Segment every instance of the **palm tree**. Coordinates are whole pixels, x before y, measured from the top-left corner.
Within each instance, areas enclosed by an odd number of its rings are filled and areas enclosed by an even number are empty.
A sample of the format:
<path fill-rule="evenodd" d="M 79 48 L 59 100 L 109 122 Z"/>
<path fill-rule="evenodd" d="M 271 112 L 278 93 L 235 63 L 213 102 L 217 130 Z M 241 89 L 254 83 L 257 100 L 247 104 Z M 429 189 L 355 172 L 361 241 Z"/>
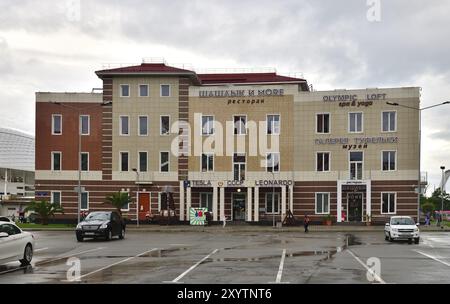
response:
<path fill-rule="evenodd" d="M 41 220 L 43 225 L 48 225 L 48 220 L 50 216 L 54 217 L 55 213 L 64 213 L 63 209 L 59 204 L 46 201 L 42 200 L 37 202 L 33 201 L 25 208 L 24 212 L 32 211 L 38 214 L 39 214 Z"/>
<path fill-rule="evenodd" d="M 121 215 L 121 209 L 128 204 L 132 202 L 131 198 L 127 192 L 119 192 L 121 191 L 113 193 L 107 197 L 106 198 L 107 203 L 108 203 L 114 206 Z"/>

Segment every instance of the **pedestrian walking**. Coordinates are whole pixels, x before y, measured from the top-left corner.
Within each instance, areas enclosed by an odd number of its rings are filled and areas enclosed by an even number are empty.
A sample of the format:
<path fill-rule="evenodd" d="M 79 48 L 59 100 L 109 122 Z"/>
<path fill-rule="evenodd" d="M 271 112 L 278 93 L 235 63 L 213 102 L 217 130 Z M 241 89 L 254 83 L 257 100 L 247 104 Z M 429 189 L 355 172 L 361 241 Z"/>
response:
<path fill-rule="evenodd" d="M 427 212 L 426 215 L 425 220 L 425 224 L 426 226 L 430 226 L 430 216 L 431 218 L 430 212 Z"/>
<path fill-rule="evenodd" d="M 304 225 L 305 233 L 309 232 L 308 228 L 310 220 L 308 216 L 308 215 L 305 214 L 304 219 Z"/>

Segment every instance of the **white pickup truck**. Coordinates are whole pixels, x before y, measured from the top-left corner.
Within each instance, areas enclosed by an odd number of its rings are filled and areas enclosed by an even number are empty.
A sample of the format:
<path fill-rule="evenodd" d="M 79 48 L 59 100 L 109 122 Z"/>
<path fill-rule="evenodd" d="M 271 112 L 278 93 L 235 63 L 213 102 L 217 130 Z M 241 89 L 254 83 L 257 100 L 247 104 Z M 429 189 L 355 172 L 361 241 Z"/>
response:
<path fill-rule="evenodd" d="M 385 235 L 385 239 L 391 242 L 394 240 L 408 240 L 410 244 L 414 240 L 415 244 L 418 244 L 420 239 L 420 234 L 419 229 L 414 221 L 411 217 L 407 216 L 394 216 L 390 218 L 390 222 L 385 224 L 385 230 L 384 228 Z"/>

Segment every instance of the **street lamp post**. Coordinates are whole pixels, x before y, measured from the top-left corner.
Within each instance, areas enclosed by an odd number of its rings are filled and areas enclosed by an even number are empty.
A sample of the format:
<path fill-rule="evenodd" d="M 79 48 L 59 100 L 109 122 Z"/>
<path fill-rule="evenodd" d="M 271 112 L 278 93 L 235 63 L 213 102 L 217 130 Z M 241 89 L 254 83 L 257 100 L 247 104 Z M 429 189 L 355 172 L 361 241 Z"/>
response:
<path fill-rule="evenodd" d="M 444 182 L 445 184 L 444 178 L 445 172 L 444 174 L 445 166 L 441 166 L 440 168 L 442 171 L 441 191 L 441 211 L 439 217 L 440 221 L 440 225 L 442 225 L 442 219 L 444 207 Z"/>
<path fill-rule="evenodd" d="M 81 127 L 82 129 L 80 117 L 81 115 L 81 111 L 85 111 L 89 109 L 94 108 L 98 106 L 98 104 L 94 106 L 92 106 L 81 108 L 76 107 L 67 105 L 60 102 L 50 101 L 50 103 L 64 107 L 73 110 L 77 111 L 78 123 L 78 177 L 78 182 L 77 193 L 78 197 L 77 216 L 77 223 L 80 223 L 81 198 L 81 140 L 82 132 Z M 100 106 L 104 106 L 112 104 L 111 100 L 108 102 L 104 102 L 100 104 L 99 103 Z"/>
<path fill-rule="evenodd" d="M 136 219 L 137 227 L 139 227 L 139 193 L 140 189 L 139 184 L 139 173 L 137 169 L 133 167 L 132 172 L 133 170 L 136 174 L 136 182 L 137 186 L 136 199 Z"/>
<path fill-rule="evenodd" d="M 419 113 L 419 130 L 418 135 L 419 147 L 418 168 L 418 183 L 417 190 L 418 188 L 417 211 L 417 223 L 421 224 L 420 223 L 420 208 L 421 186 L 421 115 L 422 111 L 428 109 L 448 104 L 450 104 L 450 101 L 445 101 L 445 102 L 422 108 L 413 107 L 399 104 L 400 103 L 385 102 L 389 105 L 402 107 L 417 110 Z"/>

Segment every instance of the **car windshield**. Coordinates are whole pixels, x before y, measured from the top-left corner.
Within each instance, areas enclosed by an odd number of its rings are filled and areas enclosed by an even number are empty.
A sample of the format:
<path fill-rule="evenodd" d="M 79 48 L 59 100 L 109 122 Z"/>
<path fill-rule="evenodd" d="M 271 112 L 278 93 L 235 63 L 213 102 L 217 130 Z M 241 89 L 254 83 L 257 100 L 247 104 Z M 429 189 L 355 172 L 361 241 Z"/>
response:
<path fill-rule="evenodd" d="M 90 213 L 85 219 L 85 221 L 92 221 L 96 220 L 105 221 L 110 219 L 110 213 L 100 212 L 101 213 L 93 212 L 95 213 Z"/>
<path fill-rule="evenodd" d="M 415 225 L 415 222 L 410 218 L 395 218 L 391 219 L 391 225 Z"/>

